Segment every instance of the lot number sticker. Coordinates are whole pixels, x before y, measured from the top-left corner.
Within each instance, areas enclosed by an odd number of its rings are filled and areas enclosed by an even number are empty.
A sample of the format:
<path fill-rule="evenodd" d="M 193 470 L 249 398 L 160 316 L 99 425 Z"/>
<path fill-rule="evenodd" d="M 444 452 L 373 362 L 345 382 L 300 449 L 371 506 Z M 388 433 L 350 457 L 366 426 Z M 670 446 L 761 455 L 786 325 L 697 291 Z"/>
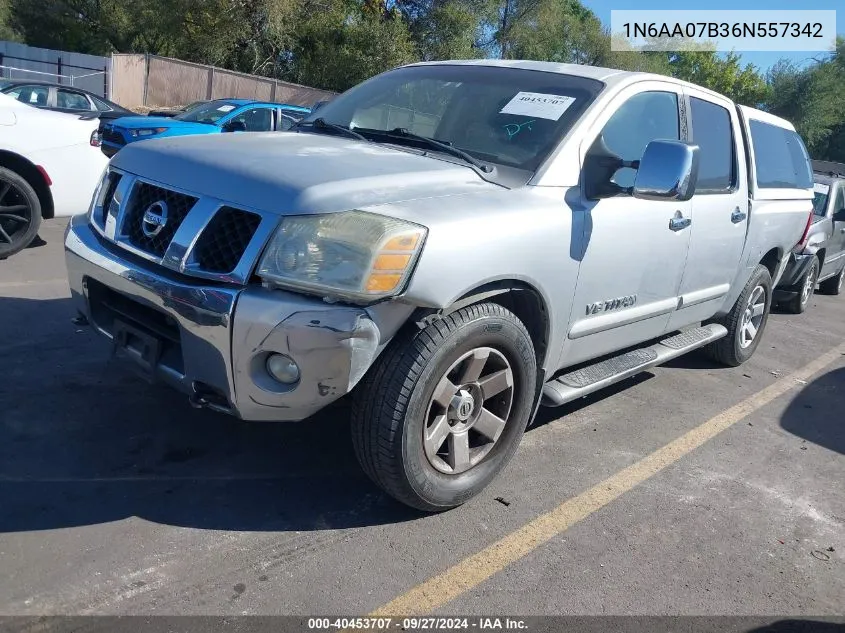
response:
<path fill-rule="evenodd" d="M 829 193 L 829 185 L 821 183 L 814 183 L 813 189 L 815 193 L 826 195 Z"/>
<path fill-rule="evenodd" d="M 500 114 L 507 114 L 528 116 L 553 120 L 558 120 L 575 100 L 573 97 L 529 92 L 519 92 L 500 110 Z"/>

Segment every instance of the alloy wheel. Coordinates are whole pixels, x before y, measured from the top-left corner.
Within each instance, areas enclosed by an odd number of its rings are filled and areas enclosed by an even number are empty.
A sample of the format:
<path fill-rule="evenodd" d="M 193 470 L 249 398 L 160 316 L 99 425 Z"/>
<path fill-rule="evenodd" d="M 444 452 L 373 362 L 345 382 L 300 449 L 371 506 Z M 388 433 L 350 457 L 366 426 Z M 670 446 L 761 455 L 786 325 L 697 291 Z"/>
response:
<path fill-rule="evenodd" d="M 32 218 L 32 212 L 24 194 L 14 183 L 0 179 L 0 244 L 14 244 L 28 231 Z"/>
<path fill-rule="evenodd" d="M 445 474 L 459 474 L 477 465 L 489 454 L 500 438 L 510 415 L 514 393 L 514 375 L 511 365 L 502 353 L 490 347 L 480 347 L 463 354 L 445 373 L 438 382 L 428 406 L 426 424 L 423 430 L 423 443 L 426 457 L 435 469 Z"/>
<path fill-rule="evenodd" d="M 740 341 L 740 347 L 744 349 L 748 348 L 753 342 L 759 332 L 764 317 L 766 301 L 766 289 L 761 285 L 757 285 L 750 295 L 744 312 L 741 318 L 741 322 L 739 330 Z"/>

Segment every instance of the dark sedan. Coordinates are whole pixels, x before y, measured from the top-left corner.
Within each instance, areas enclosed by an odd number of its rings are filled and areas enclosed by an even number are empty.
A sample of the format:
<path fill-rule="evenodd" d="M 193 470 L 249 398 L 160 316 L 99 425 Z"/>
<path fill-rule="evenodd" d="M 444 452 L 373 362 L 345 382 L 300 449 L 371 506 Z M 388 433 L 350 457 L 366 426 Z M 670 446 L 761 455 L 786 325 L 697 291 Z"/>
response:
<path fill-rule="evenodd" d="M 125 116 L 131 116 L 135 113 L 89 91 L 74 87 L 50 82 L 20 79 L 0 79 L 0 91 L 22 102 L 39 108 L 75 114 L 82 114 L 89 113 L 101 119 L 113 119 Z"/>

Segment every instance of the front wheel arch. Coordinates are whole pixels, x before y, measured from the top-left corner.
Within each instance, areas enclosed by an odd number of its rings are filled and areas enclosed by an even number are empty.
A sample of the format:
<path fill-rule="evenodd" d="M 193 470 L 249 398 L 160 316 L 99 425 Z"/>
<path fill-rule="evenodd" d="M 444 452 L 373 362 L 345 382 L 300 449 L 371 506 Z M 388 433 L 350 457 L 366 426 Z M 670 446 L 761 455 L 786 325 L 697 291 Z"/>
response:
<path fill-rule="evenodd" d="M 13 152 L 5 150 L 0 150 L 0 166 L 15 172 L 25 179 L 35 191 L 41 205 L 41 214 L 43 219 L 52 219 L 55 213 L 52 195 L 50 189 L 38 167 L 25 158 Z"/>

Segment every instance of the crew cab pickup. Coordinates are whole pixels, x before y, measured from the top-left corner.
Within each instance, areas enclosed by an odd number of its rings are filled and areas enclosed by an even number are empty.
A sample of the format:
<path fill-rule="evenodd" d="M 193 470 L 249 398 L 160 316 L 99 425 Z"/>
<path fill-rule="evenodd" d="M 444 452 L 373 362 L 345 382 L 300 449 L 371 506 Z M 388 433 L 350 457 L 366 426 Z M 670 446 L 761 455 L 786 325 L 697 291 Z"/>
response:
<path fill-rule="evenodd" d="M 65 241 L 70 288 L 79 312 L 147 377 L 164 381 L 189 394 L 190 402 L 251 421 L 302 420 L 352 392 L 352 438 L 361 466 L 391 496 L 417 509 L 436 511 L 458 506 L 482 490 L 508 462 L 539 405 L 559 406 L 699 347 L 721 362 L 735 367 L 751 357 L 764 334 L 775 285 L 812 214 L 813 176 L 804 144 L 788 121 L 738 105 L 718 94 L 671 78 L 576 65 L 486 60 L 413 64 L 375 76 L 324 105 L 286 134 L 219 135 L 156 139 L 128 146 L 114 157 L 93 198 L 90 213 L 71 222 Z"/>

